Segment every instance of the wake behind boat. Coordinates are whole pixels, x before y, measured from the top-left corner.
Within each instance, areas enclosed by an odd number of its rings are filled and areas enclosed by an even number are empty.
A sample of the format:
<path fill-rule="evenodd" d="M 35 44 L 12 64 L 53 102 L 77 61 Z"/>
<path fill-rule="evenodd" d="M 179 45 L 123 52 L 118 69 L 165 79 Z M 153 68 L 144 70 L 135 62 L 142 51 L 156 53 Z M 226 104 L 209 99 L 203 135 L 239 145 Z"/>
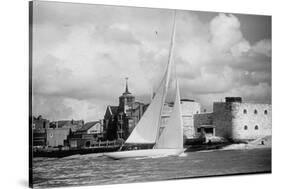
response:
<path fill-rule="evenodd" d="M 175 95 L 174 106 L 171 114 L 167 124 L 163 130 L 160 130 L 161 124 L 161 117 L 163 108 L 166 98 L 170 82 L 170 78 L 172 66 L 173 49 L 175 34 L 175 21 L 176 15 L 174 15 L 173 30 L 169 54 L 169 58 L 165 73 L 160 85 L 157 90 L 155 95 L 147 109 L 134 129 L 128 138 L 125 142 L 124 146 L 118 152 L 106 153 L 104 155 L 110 158 L 117 159 L 132 158 L 155 157 L 174 156 L 178 156 L 184 152 L 183 143 L 183 124 L 181 111 L 180 98 L 179 85 L 177 79 L 176 80 Z M 152 145 L 153 149 L 142 149 L 141 145 L 147 146 Z M 128 145 L 130 149 L 134 144 L 133 150 L 126 148 Z"/>
<path fill-rule="evenodd" d="M 137 158 L 152 157 L 150 158 L 157 157 L 161 157 L 174 156 L 178 156 L 185 152 L 184 151 L 185 149 L 181 148 L 183 149 L 146 149 L 140 150 L 122 151 L 114 152 L 110 153 L 106 153 L 105 155 L 113 159 L 122 159 L 133 158 Z"/>

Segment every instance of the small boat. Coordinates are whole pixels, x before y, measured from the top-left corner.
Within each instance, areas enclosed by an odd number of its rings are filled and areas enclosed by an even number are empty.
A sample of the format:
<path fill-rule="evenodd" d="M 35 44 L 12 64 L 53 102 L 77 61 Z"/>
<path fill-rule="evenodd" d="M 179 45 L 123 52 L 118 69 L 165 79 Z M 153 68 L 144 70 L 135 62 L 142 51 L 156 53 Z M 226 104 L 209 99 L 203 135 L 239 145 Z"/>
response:
<path fill-rule="evenodd" d="M 176 78 L 175 97 L 173 109 L 171 114 L 168 120 L 167 124 L 163 130 L 160 129 L 161 125 L 161 117 L 163 108 L 167 94 L 170 82 L 170 78 L 172 66 L 173 47 L 175 35 L 175 14 L 174 19 L 173 30 L 169 54 L 169 59 L 164 76 L 161 83 L 157 90 L 155 95 L 147 109 L 134 129 L 128 138 L 125 142 L 124 146 L 129 146 L 129 148 L 122 148 L 126 150 L 124 152 L 122 149 L 116 152 L 106 153 L 104 155 L 110 158 L 115 159 L 134 158 L 157 157 L 174 156 L 178 156 L 184 152 L 183 143 L 183 126 L 181 110 L 179 84 Z M 146 149 L 138 148 L 142 145 L 147 146 L 152 146 L 152 149 Z M 132 148 L 130 147 L 136 145 Z"/>

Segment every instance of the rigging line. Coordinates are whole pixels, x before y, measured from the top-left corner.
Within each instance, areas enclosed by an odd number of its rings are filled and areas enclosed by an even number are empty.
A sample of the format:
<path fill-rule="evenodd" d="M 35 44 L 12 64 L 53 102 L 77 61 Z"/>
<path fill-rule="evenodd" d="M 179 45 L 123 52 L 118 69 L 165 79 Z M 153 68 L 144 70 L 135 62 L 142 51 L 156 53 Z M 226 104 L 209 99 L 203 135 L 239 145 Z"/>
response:
<path fill-rule="evenodd" d="M 168 64 L 166 72 L 166 78 L 165 82 L 164 95 L 162 96 L 162 100 L 160 113 L 158 121 L 157 132 L 156 139 L 155 143 L 156 143 L 153 148 L 156 148 L 157 146 L 158 141 L 160 136 L 160 131 L 161 121 L 162 117 L 161 117 L 164 105 L 167 92 L 169 82 L 170 78 L 170 71 L 172 62 L 173 54 L 173 49 L 175 37 L 176 23 L 176 10 L 174 10 L 173 28 L 172 36 L 170 46 L 169 57 Z"/>
<path fill-rule="evenodd" d="M 174 46 L 175 39 L 176 23 L 176 14 L 177 14 L 176 10 L 174 10 L 173 25 L 172 35 L 170 43 L 169 53 L 168 58 L 168 62 L 166 66 L 166 70 L 158 88 L 157 88 L 156 92 L 158 91 L 163 81 L 164 82 L 167 90 L 168 86 L 170 80 L 170 71 L 169 66 L 171 69 L 172 65 L 172 62 Z M 165 77 L 168 76 L 169 76 L 169 77 Z"/>

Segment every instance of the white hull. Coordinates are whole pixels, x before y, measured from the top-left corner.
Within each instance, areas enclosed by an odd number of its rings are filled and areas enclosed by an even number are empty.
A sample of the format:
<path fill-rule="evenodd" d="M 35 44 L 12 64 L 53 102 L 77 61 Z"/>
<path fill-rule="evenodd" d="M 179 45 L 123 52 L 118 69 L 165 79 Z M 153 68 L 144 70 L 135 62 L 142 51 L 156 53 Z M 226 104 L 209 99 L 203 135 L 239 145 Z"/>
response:
<path fill-rule="evenodd" d="M 155 157 L 159 157 L 174 156 L 178 156 L 183 153 L 185 149 L 146 149 L 144 150 L 139 150 L 121 151 L 108 153 L 104 153 L 104 155 L 110 158 L 115 159 L 120 159 L 132 158 L 136 158 Z"/>

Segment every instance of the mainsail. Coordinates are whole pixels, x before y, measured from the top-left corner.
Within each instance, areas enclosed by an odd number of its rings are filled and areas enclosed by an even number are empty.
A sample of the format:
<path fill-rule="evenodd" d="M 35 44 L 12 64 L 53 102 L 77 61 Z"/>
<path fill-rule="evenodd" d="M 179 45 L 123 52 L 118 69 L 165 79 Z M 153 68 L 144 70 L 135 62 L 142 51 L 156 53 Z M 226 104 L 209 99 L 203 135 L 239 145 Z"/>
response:
<path fill-rule="evenodd" d="M 174 15 L 173 30 L 170 47 L 169 54 L 169 58 L 165 73 L 160 85 L 151 103 L 138 123 L 128 138 L 125 143 L 127 144 L 130 143 L 147 144 L 151 144 L 156 143 L 159 138 L 159 131 L 161 119 L 162 110 L 165 100 L 167 93 L 169 83 L 170 79 L 173 50 L 175 34 L 175 19 L 176 15 Z"/>
<path fill-rule="evenodd" d="M 175 98 L 173 110 L 167 123 L 156 144 L 154 148 L 161 149 L 166 149 L 170 148 L 175 149 L 179 149 L 183 148 L 183 126 L 181 108 L 180 99 L 180 95 L 178 81 L 176 81 L 176 96 Z"/>
<path fill-rule="evenodd" d="M 173 32 L 170 49 L 169 59 L 164 76 L 159 87 L 156 92 L 156 93 L 149 106 L 140 120 L 125 143 L 129 146 L 128 150 L 122 151 L 121 148 L 119 152 L 106 153 L 106 156 L 115 159 L 133 158 L 140 157 L 158 157 L 173 156 L 177 156 L 184 152 L 183 143 L 183 136 L 182 119 L 179 88 L 177 81 L 176 86 L 176 95 L 173 110 L 168 121 L 168 123 L 161 134 L 159 133 L 162 116 L 162 111 L 166 97 L 168 88 L 170 81 L 171 70 L 172 64 L 173 50 L 173 46 L 175 33 L 175 16 L 174 18 Z M 139 148 L 140 144 L 154 144 L 153 149 L 147 149 Z M 131 150 L 131 146 L 134 146 L 129 144 L 137 144 L 134 148 L 134 150 Z"/>

